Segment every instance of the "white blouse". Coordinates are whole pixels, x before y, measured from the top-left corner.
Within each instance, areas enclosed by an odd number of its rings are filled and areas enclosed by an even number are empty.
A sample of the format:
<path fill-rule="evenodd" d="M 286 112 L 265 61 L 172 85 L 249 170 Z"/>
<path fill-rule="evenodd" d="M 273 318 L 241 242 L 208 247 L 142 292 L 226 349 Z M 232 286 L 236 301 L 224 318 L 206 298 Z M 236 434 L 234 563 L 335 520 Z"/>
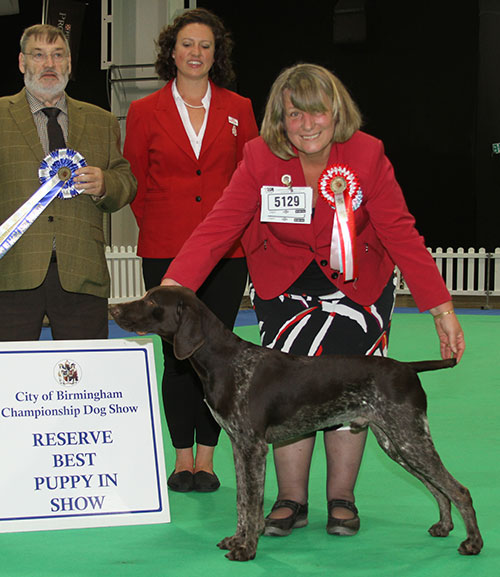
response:
<path fill-rule="evenodd" d="M 204 135 L 206 128 L 211 98 L 211 87 L 209 82 L 206 94 L 202 99 L 202 104 L 205 109 L 204 121 L 198 134 L 197 135 L 191 123 L 187 107 L 178 91 L 175 78 L 172 84 L 172 92 L 182 121 L 196 158 L 199 158 Z"/>

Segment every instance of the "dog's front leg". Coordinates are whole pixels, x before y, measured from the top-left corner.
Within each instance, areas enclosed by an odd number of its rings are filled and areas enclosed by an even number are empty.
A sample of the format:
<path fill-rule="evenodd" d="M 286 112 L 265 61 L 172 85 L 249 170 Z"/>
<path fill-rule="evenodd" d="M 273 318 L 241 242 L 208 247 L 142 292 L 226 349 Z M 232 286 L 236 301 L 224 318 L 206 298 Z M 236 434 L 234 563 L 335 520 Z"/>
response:
<path fill-rule="evenodd" d="M 225 556 L 231 560 L 244 561 L 250 560 L 255 557 L 259 537 L 264 528 L 263 501 L 266 461 L 268 446 L 265 441 L 247 438 L 243 441 L 232 439 L 233 451 L 236 471 L 237 491 L 237 509 L 238 517 L 236 533 L 231 537 L 224 538 L 218 545 L 222 549 L 230 550 Z"/>

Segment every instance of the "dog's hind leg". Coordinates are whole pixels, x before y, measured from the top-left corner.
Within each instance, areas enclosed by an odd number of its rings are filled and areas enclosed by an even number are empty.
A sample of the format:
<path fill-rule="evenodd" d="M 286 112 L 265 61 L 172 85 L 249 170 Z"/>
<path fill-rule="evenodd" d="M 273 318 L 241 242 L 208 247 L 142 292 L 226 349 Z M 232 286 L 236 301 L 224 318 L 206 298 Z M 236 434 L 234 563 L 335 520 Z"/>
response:
<path fill-rule="evenodd" d="M 458 509 L 464 521 L 468 538 L 462 542 L 458 550 L 461 554 L 468 555 L 478 554 L 481 550 L 483 543 L 477 523 L 476 516 L 469 491 L 452 476 L 444 466 L 433 444 L 425 415 L 417 414 L 411 416 L 407 414 L 404 419 L 404 424 L 397 419 L 390 423 L 386 420 L 378 425 L 383 431 L 382 436 L 377 429 L 380 438 L 379 443 L 387 454 L 425 484 L 433 494 L 439 504 L 441 520 L 429 529 L 432 536 L 446 536 L 452 526 L 448 500 L 452 502 Z"/>
<path fill-rule="evenodd" d="M 439 509 L 440 517 L 439 521 L 428 530 L 432 536 L 437 536 L 446 537 L 454 527 L 451 514 L 451 504 L 449 499 L 442 492 L 438 490 L 423 477 L 414 469 L 409 466 L 408 464 L 395 449 L 393 444 L 383 430 L 373 424 L 370 427 L 376 438 L 378 443 L 388 456 L 421 481 L 427 488 L 437 501 Z"/>
<path fill-rule="evenodd" d="M 224 539 L 218 544 L 219 548 L 229 550 L 225 557 L 231 560 L 243 561 L 252 560 L 255 556 L 259 537 L 264 530 L 263 502 L 266 462 L 268 447 L 266 441 L 253 439 L 248 436 L 244 442 L 232 440 L 232 444 L 236 471 L 237 493 L 237 512 L 238 516 L 236 533 L 232 536 Z"/>

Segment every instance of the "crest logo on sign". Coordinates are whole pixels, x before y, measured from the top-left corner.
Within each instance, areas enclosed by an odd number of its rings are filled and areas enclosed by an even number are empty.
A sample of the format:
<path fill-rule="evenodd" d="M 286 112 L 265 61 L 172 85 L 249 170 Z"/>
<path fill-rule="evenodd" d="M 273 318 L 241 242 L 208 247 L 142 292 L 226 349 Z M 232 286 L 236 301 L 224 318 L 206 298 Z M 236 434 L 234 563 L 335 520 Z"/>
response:
<path fill-rule="evenodd" d="M 59 385 L 66 386 L 73 386 L 77 384 L 81 381 L 81 374 L 82 374 L 80 366 L 75 362 L 71 360 L 67 359 L 61 361 L 55 366 L 54 373 L 55 378 Z"/>

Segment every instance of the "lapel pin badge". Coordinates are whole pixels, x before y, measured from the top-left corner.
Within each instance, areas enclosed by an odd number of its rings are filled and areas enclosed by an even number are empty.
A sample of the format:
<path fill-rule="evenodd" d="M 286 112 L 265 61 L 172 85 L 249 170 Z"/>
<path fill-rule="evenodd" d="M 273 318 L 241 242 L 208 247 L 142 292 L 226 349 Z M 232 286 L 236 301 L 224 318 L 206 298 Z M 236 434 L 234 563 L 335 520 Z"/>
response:
<path fill-rule="evenodd" d="M 228 116 L 228 121 L 232 126 L 232 134 L 235 136 L 237 136 L 237 131 L 238 121 L 237 119 L 230 116 Z"/>

